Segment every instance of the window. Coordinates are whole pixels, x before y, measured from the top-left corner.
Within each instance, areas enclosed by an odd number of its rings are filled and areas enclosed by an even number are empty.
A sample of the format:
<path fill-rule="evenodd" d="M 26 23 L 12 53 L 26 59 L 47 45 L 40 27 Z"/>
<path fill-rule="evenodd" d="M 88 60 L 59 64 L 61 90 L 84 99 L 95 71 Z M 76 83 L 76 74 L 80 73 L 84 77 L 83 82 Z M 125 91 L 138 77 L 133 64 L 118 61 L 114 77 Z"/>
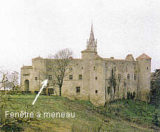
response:
<path fill-rule="evenodd" d="M 23 76 L 29 76 L 29 74 L 23 74 Z"/>
<path fill-rule="evenodd" d="M 128 74 L 127 77 L 127 79 L 130 79 L 130 74 Z"/>
<path fill-rule="evenodd" d="M 147 71 L 149 69 L 147 66 Z"/>
<path fill-rule="evenodd" d="M 69 71 L 72 71 L 72 67 L 71 68 L 70 66 Z"/>
<path fill-rule="evenodd" d="M 95 80 L 97 80 L 97 77 L 95 77 Z"/>
<path fill-rule="evenodd" d="M 83 67 L 80 68 L 83 69 Z"/>
<path fill-rule="evenodd" d="M 35 80 L 38 80 L 38 77 L 35 77 Z"/>
<path fill-rule="evenodd" d="M 52 75 L 49 75 L 48 78 L 50 80 L 52 80 Z"/>
<path fill-rule="evenodd" d="M 134 74 L 134 80 L 136 80 L 136 74 Z"/>
<path fill-rule="evenodd" d="M 73 75 L 69 75 L 69 80 L 72 80 L 73 79 Z"/>
<path fill-rule="evenodd" d="M 52 88 L 48 88 L 48 95 L 54 94 L 54 89 Z"/>
<path fill-rule="evenodd" d="M 82 75 L 80 73 L 79 78 L 79 80 L 82 80 Z"/>
<path fill-rule="evenodd" d="M 107 89 L 108 94 L 112 93 L 111 92 L 111 88 L 109 86 Z"/>
<path fill-rule="evenodd" d="M 98 92 L 98 90 L 95 90 L 96 95 Z"/>
<path fill-rule="evenodd" d="M 62 75 L 58 75 L 58 78 L 61 79 L 62 77 Z"/>
<path fill-rule="evenodd" d="M 46 92 L 46 88 L 45 89 L 44 87 L 43 92 Z"/>
<path fill-rule="evenodd" d="M 118 80 L 121 80 L 121 74 L 118 74 Z"/>
<path fill-rule="evenodd" d="M 47 71 L 52 71 L 52 68 L 48 68 Z"/>
<path fill-rule="evenodd" d="M 96 70 L 95 66 L 94 65 L 93 69 Z"/>
<path fill-rule="evenodd" d="M 76 87 L 76 93 L 80 93 L 80 87 Z"/>

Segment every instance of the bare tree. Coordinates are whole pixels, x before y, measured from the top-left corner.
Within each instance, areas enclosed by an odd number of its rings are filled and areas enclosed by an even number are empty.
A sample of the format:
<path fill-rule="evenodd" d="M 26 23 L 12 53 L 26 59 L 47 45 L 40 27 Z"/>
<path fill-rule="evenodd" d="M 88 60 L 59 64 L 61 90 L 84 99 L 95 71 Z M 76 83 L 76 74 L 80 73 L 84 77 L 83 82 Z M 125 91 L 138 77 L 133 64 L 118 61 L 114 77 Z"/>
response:
<path fill-rule="evenodd" d="M 17 87 L 19 83 L 18 84 L 19 74 L 17 71 L 14 71 L 10 73 L 8 77 L 8 81 L 12 84 L 12 90 L 14 91 L 16 87 Z"/>
<path fill-rule="evenodd" d="M 5 94 L 6 94 L 5 90 L 6 92 L 6 83 L 8 80 L 8 71 L 2 71 L 4 70 L 0 71 L 0 87 L 2 91 L 3 89 Z"/>
<path fill-rule="evenodd" d="M 51 65 L 52 65 L 52 68 L 54 80 L 54 84 L 58 86 L 59 88 L 59 96 L 61 96 L 62 87 L 64 79 L 64 78 L 67 74 L 67 71 L 69 67 L 68 67 L 71 61 L 72 55 L 72 51 L 68 49 L 65 49 L 61 50 L 54 55 L 52 56 L 50 56 L 50 58 L 54 58 L 54 59 Z"/>
<path fill-rule="evenodd" d="M 0 73 L 0 89 L 4 91 L 6 93 L 5 91 L 8 90 L 12 90 L 10 89 L 14 90 L 15 90 L 15 89 L 18 85 L 19 84 L 18 81 L 19 77 L 19 73 L 15 71 L 1 70 Z"/>

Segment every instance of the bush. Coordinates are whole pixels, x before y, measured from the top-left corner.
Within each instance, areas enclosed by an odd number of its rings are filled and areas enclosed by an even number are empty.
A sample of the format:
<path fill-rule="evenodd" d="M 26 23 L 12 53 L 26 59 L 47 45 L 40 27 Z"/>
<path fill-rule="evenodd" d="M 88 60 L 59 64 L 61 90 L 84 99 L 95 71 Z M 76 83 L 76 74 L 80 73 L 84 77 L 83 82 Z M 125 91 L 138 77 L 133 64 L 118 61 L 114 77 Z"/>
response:
<path fill-rule="evenodd" d="M 9 95 L 9 93 L 7 94 L 3 94 L 1 91 L 0 96 L 0 131 L 2 130 L 8 132 L 16 132 L 23 131 L 23 125 L 24 123 L 28 123 L 33 120 L 35 120 L 35 118 L 15 118 L 5 117 L 5 111 L 6 109 L 11 107 L 11 108 L 15 109 L 16 105 L 14 105 L 18 102 L 13 101 L 11 98 L 10 94 L 14 94 L 14 91 L 12 91 L 12 93 L 11 91 Z M 32 105 L 30 105 L 26 104 L 26 106 L 24 110 L 25 111 L 27 111 L 29 109 L 33 109 Z"/>
<path fill-rule="evenodd" d="M 157 107 L 159 107 L 160 105 L 160 70 L 156 70 L 153 74 L 153 76 L 151 82 L 151 86 L 150 99 L 151 97 L 150 102 L 152 104 L 153 104 Z"/>
<path fill-rule="evenodd" d="M 22 91 L 22 94 L 31 94 L 31 91 Z"/>
<path fill-rule="evenodd" d="M 160 126 L 160 121 L 158 119 L 158 114 L 155 112 L 153 116 L 153 118 L 152 123 L 156 126 Z"/>
<path fill-rule="evenodd" d="M 135 94 L 136 96 L 135 92 L 131 93 L 132 92 L 127 92 L 127 99 L 133 99 L 131 100 L 135 99 Z"/>

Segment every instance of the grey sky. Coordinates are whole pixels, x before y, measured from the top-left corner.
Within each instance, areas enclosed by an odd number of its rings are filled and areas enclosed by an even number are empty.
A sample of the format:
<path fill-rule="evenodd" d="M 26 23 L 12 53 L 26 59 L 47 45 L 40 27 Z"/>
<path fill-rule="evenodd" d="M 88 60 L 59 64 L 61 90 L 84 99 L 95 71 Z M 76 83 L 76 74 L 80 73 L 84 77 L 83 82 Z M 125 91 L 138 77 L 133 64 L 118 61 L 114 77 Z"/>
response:
<path fill-rule="evenodd" d="M 135 58 L 144 52 L 152 58 L 152 70 L 156 68 L 160 68 L 160 0 L 0 0 L 0 46 L 1 44 L 0 53 L 0 66 L 8 69 L 19 70 L 22 65 L 31 65 L 31 59 L 38 56 L 46 57 L 50 54 L 53 54 L 57 51 L 64 48 L 68 48 L 72 49 L 76 58 L 80 57 L 80 53 L 86 46 L 86 40 L 89 36 L 91 22 L 93 22 L 95 36 L 98 41 L 98 52 L 100 56 L 105 57 L 125 58 L 126 54 L 132 53 Z"/>

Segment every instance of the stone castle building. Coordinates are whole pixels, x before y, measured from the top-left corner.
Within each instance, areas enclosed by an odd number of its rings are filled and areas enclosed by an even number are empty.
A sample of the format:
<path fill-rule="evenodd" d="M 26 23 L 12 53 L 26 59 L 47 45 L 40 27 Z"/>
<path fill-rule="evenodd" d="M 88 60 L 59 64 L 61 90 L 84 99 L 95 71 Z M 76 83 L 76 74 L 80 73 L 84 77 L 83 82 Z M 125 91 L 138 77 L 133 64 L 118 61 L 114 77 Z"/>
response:
<path fill-rule="evenodd" d="M 150 83 L 151 65 L 151 58 L 145 54 L 140 55 L 135 60 L 132 54 L 128 54 L 125 59 L 114 59 L 113 57 L 109 58 L 103 58 L 98 55 L 97 50 L 97 42 L 94 37 L 93 28 L 91 27 L 90 37 L 87 43 L 86 49 L 81 52 L 82 56 L 81 59 L 72 59 L 70 65 L 70 73 L 65 77 L 64 82 L 62 88 L 62 96 L 67 97 L 73 99 L 77 99 L 90 100 L 93 104 L 98 105 L 104 105 L 105 103 L 116 99 L 127 98 L 127 94 L 135 95 L 135 98 L 145 101 L 149 100 Z M 23 66 L 21 69 L 21 91 L 30 91 L 32 92 L 39 91 L 41 85 L 41 81 L 48 78 L 49 84 L 47 88 L 48 92 L 57 95 L 58 93 L 58 87 L 52 85 L 53 80 L 52 73 L 52 69 L 47 66 L 55 59 L 47 59 L 38 57 L 33 59 L 32 60 L 32 66 Z"/>

